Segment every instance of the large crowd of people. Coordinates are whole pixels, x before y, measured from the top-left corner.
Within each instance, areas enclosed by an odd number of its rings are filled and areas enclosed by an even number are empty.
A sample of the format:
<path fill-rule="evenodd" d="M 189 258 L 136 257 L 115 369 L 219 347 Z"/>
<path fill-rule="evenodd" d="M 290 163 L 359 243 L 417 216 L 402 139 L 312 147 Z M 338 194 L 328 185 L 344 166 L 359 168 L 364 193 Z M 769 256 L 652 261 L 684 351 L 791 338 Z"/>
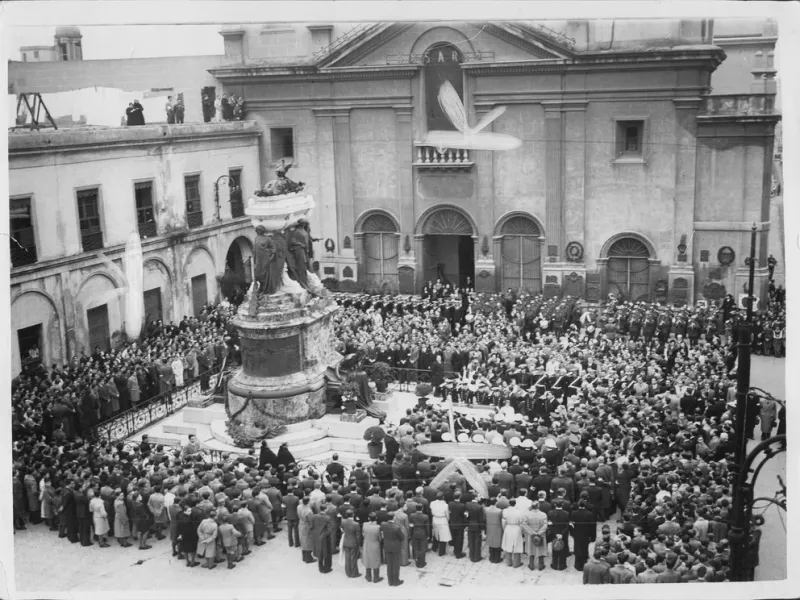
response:
<path fill-rule="evenodd" d="M 196 442 L 180 450 L 142 444 L 89 443 L 79 436 L 98 421 L 218 366 L 237 348 L 228 324 L 230 309 L 212 308 L 199 318 L 151 328 L 143 342 L 19 376 L 14 383 L 14 517 L 17 530 L 43 521 L 69 542 L 107 547 L 109 536 L 147 551 L 155 540 L 170 539 L 174 556 L 185 558 L 187 567 L 226 564 L 230 569 L 285 526 L 290 547 L 300 548 L 304 562 L 316 562 L 321 573 L 332 571 L 332 555 L 341 554 L 347 576 L 380 583 L 383 564 L 389 585 L 399 585 L 402 566 L 426 566 L 429 552 L 502 562 L 531 569 L 566 569 L 569 556 L 586 583 L 725 581 L 731 577 L 727 530 L 731 507 L 731 456 L 734 448 L 736 335 L 743 313 L 728 297 L 720 307 L 673 308 L 612 298 L 600 307 L 584 307 L 575 299 L 526 294 L 476 294 L 469 283 L 461 290 L 438 283 L 427 287 L 424 297 L 336 296 L 341 308 L 333 320 L 337 349 L 361 357 L 366 368 L 380 361 L 391 365 L 398 382 L 430 378 L 434 396 L 386 427 L 383 455 L 373 464 L 359 462 L 351 470 L 335 459 L 322 470 L 300 467 L 284 445 L 276 456 L 265 444 L 245 456 L 225 455 L 217 463 L 204 460 Z M 454 472 L 440 483 L 436 475 L 451 462 L 426 455 L 425 444 L 454 439 L 509 446 L 510 458 L 502 461 L 474 461 L 475 474 Z M 759 423 L 762 437 L 785 430 L 785 405 L 751 397 L 745 420 L 749 438 Z M 759 320 L 784 340 L 785 304 L 775 296 Z M 752 570 L 757 564 L 757 542 L 748 561 Z M 457 403 L 454 416 L 448 409 L 447 397 Z"/>

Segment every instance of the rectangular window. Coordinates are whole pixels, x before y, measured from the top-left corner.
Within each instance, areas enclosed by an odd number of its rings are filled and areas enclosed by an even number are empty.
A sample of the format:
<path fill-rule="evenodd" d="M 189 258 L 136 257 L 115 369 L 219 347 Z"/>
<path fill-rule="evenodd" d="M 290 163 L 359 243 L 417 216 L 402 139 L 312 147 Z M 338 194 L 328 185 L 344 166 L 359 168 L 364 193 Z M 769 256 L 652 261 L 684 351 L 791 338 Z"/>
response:
<path fill-rule="evenodd" d="M 67 47 L 66 43 L 59 43 L 59 48 L 61 56 L 61 60 L 66 61 L 68 60 L 68 54 Z"/>
<path fill-rule="evenodd" d="M 99 211 L 99 188 L 94 188 L 90 189 L 77 191 L 79 221 L 82 240 L 83 251 L 89 251 L 103 248 L 103 236 Z"/>
<path fill-rule="evenodd" d="M 23 62 L 27 62 L 27 55 L 26 53 L 22 53 L 23 61 Z"/>
<path fill-rule="evenodd" d="M 641 158 L 643 154 L 644 131 L 645 125 L 644 121 L 638 120 L 622 120 L 616 122 L 616 155 L 618 158 L 623 157 Z"/>
<path fill-rule="evenodd" d="M 207 292 L 207 282 L 205 273 L 191 278 L 192 301 L 194 313 L 194 316 L 199 316 L 202 312 L 203 308 L 206 304 L 208 299 Z"/>
<path fill-rule="evenodd" d="M 39 51 L 37 50 L 35 51 L 34 52 L 34 58 L 37 59 L 39 58 Z"/>
<path fill-rule="evenodd" d="M 138 231 L 140 236 L 145 239 L 156 235 L 156 224 L 154 216 L 153 195 L 153 183 L 149 181 L 147 182 L 138 182 L 134 184 L 135 199 L 136 203 Z"/>
<path fill-rule="evenodd" d="M 41 337 L 42 329 L 42 323 L 36 325 L 24 328 L 18 330 L 18 341 L 21 363 L 23 367 L 32 366 L 41 363 L 42 359 Z"/>
<path fill-rule="evenodd" d="M 294 149 L 293 128 L 274 128 L 270 129 L 271 151 L 272 162 L 279 164 L 282 159 L 288 164 L 294 161 L 294 157 L 295 153 Z"/>
<path fill-rule="evenodd" d="M 110 335 L 108 309 L 107 303 L 103 305 L 87 310 L 87 320 L 89 331 L 89 340 L 92 353 L 98 348 L 103 351 L 110 351 Z"/>
<path fill-rule="evenodd" d="M 242 169 L 229 169 L 229 184 L 231 208 L 232 217 L 236 218 L 244 216 L 244 208 L 242 190 L 242 184 L 241 179 Z"/>
<path fill-rule="evenodd" d="M 145 322 L 146 324 L 163 319 L 162 312 L 162 305 L 161 288 L 159 287 L 144 291 L 143 295 L 145 316 Z"/>
<path fill-rule="evenodd" d="M 11 235 L 10 244 L 12 266 L 17 267 L 35 263 L 37 259 L 33 225 L 31 214 L 31 197 L 10 199 L 9 205 L 10 213 L 10 231 Z"/>
<path fill-rule="evenodd" d="M 202 226 L 203 220 L 200 192 L 200 175 L 187 175 L 185 178 L 185 189 L 186 203 L 187 223 L 190 228 Z"/>

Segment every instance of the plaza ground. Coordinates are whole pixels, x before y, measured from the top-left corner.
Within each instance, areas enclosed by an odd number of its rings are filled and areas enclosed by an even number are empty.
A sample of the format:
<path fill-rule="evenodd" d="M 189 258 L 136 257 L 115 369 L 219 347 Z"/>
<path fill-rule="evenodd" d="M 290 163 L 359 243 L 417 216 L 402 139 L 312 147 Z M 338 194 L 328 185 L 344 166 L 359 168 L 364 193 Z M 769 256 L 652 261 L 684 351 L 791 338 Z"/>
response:
<path fill-rule="evenodd" d="M 339 563 L 339 555 L 334 555 L 334 571 L 327 575 L 319 574 L 316 565 L 302 562 L 299 548 L 289 548 L 285 529 L 264 546 L 258 548 L 233 570 L 218 568 L 212 571 L 200 568 L 190 569 L 172 557 L 169 540 L 154 541 L 152 550 L 139 551 L 135 548 L 120 548 L 115 541 L 110 548 L 102 549 L 95 545 L 87 548 L 71 544 L 40 525 L 15 533 L 14 538 L 16 588 L 27 597 L 40 597 L 47 592 L 89 593 L 107 590 L 175 592 L 182 590 L 222 591 L 260 589 L 278 590 L 301 589 L 315 590 L 352 588 L 359 597 L 364 593 L 385 596 L 390 590 L 384 581 L 377 585 L 362 579 L 348 579 Z M 534 584 L 545 585 L 581 585 L 581 574 L 574 569 L 572 556 L 565 571 L 531 571 L 524 567 L 514 569 L 501 564 L 492 564 L 486 559 L 474 564 L 466 558 L 458 560 L 451 554 L 441 557 L 429 552 L 427 568 L 403 567 L 400 575 L 406 584 L 398 589 L 406 594 L 412 588 L 461 588 Z M 766 519 L 761 546 L 761 565 L 756 571 L 756 580 L 763 581 L 784 579 L 787 573 L 785 515 L 774 507 L 765 512 Z M 785 398 L 784 360 L 753 356 L 752 384 L 769 391 L 779 398 Z M 767 463 L 758 481 L 756 496 L 772 496 L 777 488 L 776 474 L 785 478 L 786 465 L 785 453 Z M 483 555 L 489 554 L 484 546 Z"/>

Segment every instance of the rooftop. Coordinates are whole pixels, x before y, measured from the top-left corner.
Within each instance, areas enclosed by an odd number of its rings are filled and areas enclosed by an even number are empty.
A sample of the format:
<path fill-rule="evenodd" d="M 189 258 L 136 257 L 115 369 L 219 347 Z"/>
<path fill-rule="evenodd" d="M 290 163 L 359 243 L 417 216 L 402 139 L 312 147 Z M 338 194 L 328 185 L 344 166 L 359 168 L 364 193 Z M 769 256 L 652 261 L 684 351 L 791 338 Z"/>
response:
<path fill-rule="evenodd" d="M 113 146 L 120 145 L 163 143 L 169 141 L 187 141 L 212 137 L 226 137 L 248 135 L 257 136 L 262 134 L 257 123 L 252 121 L 236 121 L 220 123 L 192 123 L 173 125 L 158 124 L 154 125 L 118 127 L 98 127 L 92 126 L 53 130 L 47 129 L 38 131 L 22 130 L 9 130 L 9 155 L 58 149 L 78 149 L 103 145 Z"/>

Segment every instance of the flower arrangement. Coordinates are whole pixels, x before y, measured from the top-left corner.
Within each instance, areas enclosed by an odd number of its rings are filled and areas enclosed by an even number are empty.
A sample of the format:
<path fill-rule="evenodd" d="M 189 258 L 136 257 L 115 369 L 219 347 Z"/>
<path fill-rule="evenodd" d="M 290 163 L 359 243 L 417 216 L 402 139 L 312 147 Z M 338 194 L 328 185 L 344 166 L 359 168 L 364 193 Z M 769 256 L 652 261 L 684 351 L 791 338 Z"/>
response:
<path fill-rule="evenodd" d="M 253 426 L 237 423 L 230 420 L 226 422 L 226 430 L 236 447 L 247 449 L 251 448 L 257 443 L 263 440 L 270 439 L 285 433 L 286 427 L 282 425 L 277 425 L 271 426 L 262 421 L 257 421 Z"/>
<path fill-rule="evenodd" d="M 415 395 L 419 398 L 424 398 L 428 396 L 433 392 L 433 388 L 431 384 L 426 382 L 418 383 L 415 389 Z"/>

